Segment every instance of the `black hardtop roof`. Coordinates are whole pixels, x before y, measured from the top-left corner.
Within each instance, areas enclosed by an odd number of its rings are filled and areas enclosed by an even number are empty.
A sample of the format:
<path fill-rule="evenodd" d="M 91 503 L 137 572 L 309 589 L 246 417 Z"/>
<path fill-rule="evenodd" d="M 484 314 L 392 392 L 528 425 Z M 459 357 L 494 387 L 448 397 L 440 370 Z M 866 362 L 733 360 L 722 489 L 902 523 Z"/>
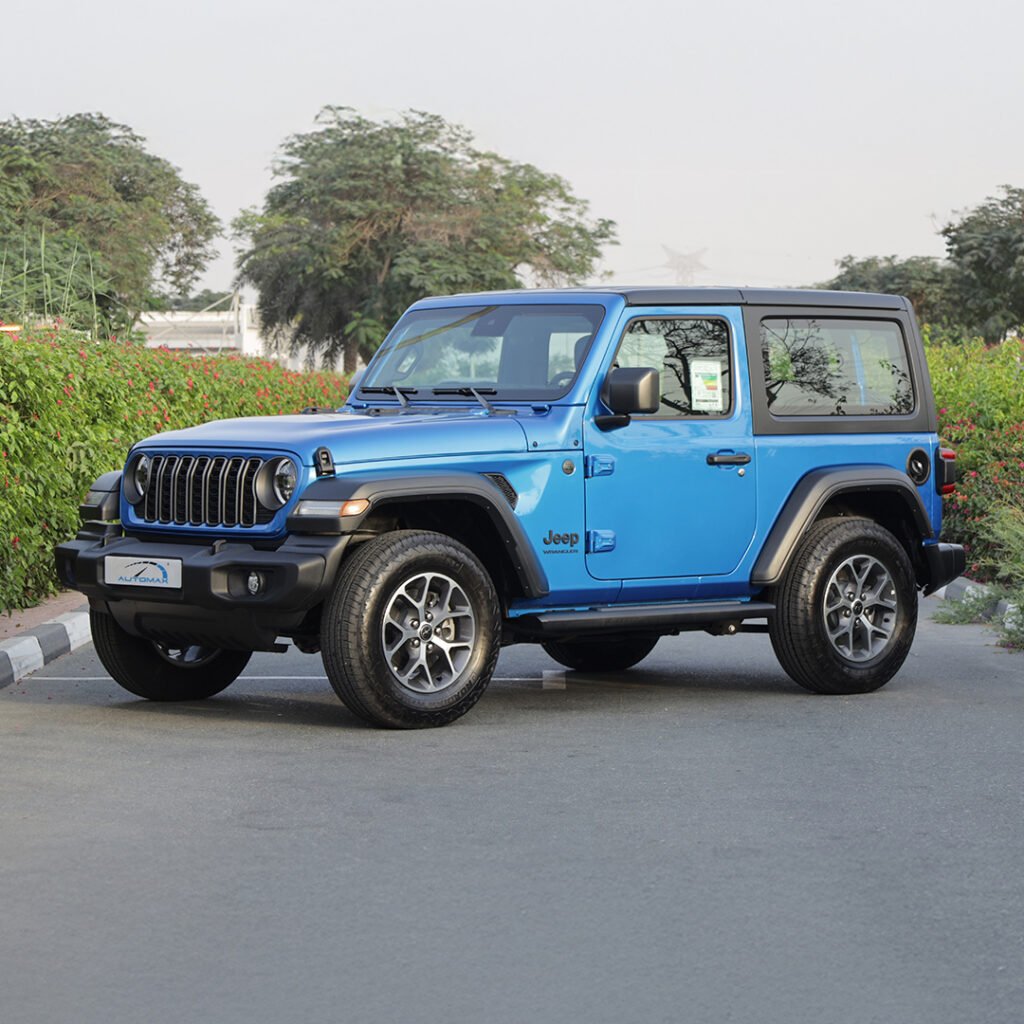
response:
<path fill-rule="evenodd" d="M 904 309 L 907 303 L 902 297 L 888 294 L 829 290 L 710 287 L 682 288 L 660 287 L 639 287 L 610 290 L 623 296 L 629 305 L 684 305 L 733 304 L 767 306 L 818 306 L 885 309 Z"/>
<path fill-rule="evenodd" d="M 900 296 L 880 293 L 807 289 L 754 288 L 718 286 L 710 287 L 618 286 L 611 285 L 557 289 L 527 289 L 499 292 L 467 293 L 449 298 L 486 298 L 496 300 L 515 297 L 521 301 L 531 293 L 547 297 L 570 296 L 620 296 L 631 306 L 747 305 L 883 309 L 888 310 L 904 310 L 910 308 L 907 300 Z M 435 295 L 432 302 L 443 298 Z"/>

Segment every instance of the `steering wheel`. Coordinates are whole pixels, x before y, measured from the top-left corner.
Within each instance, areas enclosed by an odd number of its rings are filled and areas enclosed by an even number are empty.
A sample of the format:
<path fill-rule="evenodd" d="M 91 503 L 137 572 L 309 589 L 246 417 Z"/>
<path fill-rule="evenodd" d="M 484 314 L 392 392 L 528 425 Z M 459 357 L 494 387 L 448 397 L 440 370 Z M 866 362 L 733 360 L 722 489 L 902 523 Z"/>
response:
<path fill-rule="evenodd" d="M 548 385 L 554 387 L 563 386 L 571 381 L 576 376 L 576 370 L 571 371 L 563 371 L 557 374 L 549 380 Z"/>

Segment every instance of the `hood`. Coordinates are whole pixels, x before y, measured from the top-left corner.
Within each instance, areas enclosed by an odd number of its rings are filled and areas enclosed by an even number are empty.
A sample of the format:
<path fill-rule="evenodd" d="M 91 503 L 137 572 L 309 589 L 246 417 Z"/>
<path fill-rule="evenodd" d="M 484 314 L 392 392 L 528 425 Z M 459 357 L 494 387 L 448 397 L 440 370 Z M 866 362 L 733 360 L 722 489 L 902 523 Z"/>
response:
<path fill-rule="evenodd" d="M 486 415 L 484 411 L 461 409 L 451 411 L 379 415 L 341 413 L 239 418 L 215 421 L 155 435 L 144 440 L 138 447 L 169 449 L 231 449 L 286 450 L 299 456 L 306 465 L 313 465 L 313 454 L 319 446 L 328 447 L 336 464 L 433 456 L 520 452 L 527 450 L 527 436 L 516 415 Z"/>

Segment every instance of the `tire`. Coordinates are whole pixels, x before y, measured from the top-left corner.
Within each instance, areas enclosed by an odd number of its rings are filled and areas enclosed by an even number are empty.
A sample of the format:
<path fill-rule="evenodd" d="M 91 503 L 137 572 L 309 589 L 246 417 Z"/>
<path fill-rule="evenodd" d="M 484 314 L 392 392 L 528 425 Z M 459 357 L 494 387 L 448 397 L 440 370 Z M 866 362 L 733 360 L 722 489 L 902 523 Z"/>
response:
<path fill-rule="evenodd" d="M 657 644 L 659 638 L 635 637 L 618 640 L 548 641 L 542 644 L 544 650 L 551 658 L 571 670 L 587 672 L 614 672 L 629 669 L 647 657 Z"/>
<path fill-rule="evenodd" d="M 770 641 L 783 668 L 801 687 L 821 694 L 851 694 L 871 692 L 883 686 L 901 667 L 913 642 L 917 619 L 917 592 L 913 570 L 906 550 L 890 532 L 867 518 L 829 518 L 814 524 L 800 543 L 776 592 L 776 610 L 769 623 Z"/>
<path fill-rule="evenodd" d="M 90 609 L 90 625 L 96 652 L 103 666 L 117 683 L 130 693 L 148 700 L 163 702 L 206 700 L 225 689 L 244 671 L 252 652 L 212 649 L 197 646 L 174 648 L 135 636 L 122 629 L 111 615 Z"/>
<path fill-rule="evenodd" d="M 425 728 L 445 725 L 464 715 L 476 704 L 490 681 L 500 649 L 501 628 L 499 604 L 493 583 L 479 560 L 466 546 L 440 533 L 405 530 L 387 533 L 367 542 L 344 564 L 324 609 L 321 629 L 322 657 L 326 673 L 337 695 L 353 714 L 374 725 L 391 728 Z M 438 607 L 453 614 L 442 619 Z"/>

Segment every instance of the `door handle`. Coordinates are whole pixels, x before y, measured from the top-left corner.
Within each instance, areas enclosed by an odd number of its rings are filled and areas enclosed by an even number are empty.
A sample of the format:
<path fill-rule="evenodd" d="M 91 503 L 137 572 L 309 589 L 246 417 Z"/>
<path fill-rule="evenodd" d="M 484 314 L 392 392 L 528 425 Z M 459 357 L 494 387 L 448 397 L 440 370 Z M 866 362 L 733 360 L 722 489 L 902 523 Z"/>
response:
<path fill-rule="evenodd" d="M 706 459 L 707 465 L 730 465 L 735 466 L 746 465 L 751 462 L 751 455 L 742 452 L 734 453 L 717 452 L 707 455 Z"/>

